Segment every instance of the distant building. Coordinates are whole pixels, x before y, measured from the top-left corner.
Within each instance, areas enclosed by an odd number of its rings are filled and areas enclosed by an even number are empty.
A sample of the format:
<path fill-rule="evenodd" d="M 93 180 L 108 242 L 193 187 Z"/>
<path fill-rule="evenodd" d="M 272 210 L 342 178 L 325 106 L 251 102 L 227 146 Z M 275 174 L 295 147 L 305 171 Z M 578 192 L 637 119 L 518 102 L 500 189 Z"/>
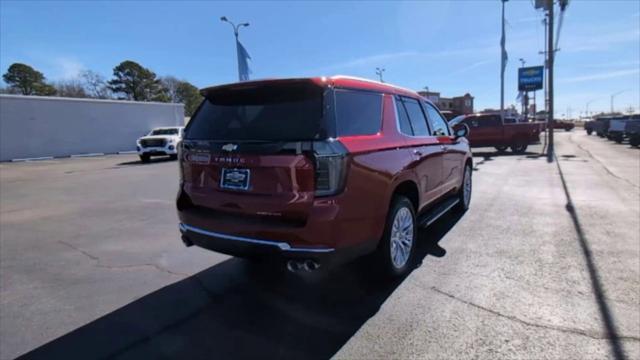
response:
<path fill-rule="evenodd" d="M 464 94 L 466 95 L 450 98 L 441 97 L 440 92 L 424 91 L 420 91 L 417 93 L 428 99 L 438 106 L 441 111 L 446 111 L 450 112 L 455 116 L 463 114 L 469 114 L 474 112 L 473 101 L 475 98 L 468 93 Z"/>

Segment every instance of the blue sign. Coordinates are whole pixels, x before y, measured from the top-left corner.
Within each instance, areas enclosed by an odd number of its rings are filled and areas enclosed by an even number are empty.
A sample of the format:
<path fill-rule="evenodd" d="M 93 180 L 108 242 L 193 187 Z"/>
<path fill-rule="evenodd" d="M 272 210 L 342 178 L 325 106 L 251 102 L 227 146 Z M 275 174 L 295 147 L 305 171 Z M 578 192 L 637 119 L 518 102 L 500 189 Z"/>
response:
<path fill-rule="evenodd" d="M 524 67 L 518 69 L 518 91 L 533 91 L 543 89 L 544 66 L 535 66 L 533 67 Z"/>

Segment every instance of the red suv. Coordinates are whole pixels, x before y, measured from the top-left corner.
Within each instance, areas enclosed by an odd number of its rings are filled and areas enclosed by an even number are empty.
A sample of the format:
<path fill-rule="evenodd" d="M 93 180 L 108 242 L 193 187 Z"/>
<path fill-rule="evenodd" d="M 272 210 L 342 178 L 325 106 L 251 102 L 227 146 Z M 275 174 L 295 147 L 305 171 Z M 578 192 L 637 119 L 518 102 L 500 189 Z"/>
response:
<path fill-rule="evenodd" d="M 453 134 L 445 119 L 434 105 L 414 92 L 387 84 L 349 77 L 311 78 L 253 81 L 206 88 L 202 92 L 205 99 L 187 126 L 180 147 L 180 187 L 177 203 L 182 239 L 187 246 L 195 245 L 218 252 L 245 257 L 277 256 L 285 260 L 290 271 L 309 270 L 376 252 L 383 270 L 395 275 L 404 274 L 411 266 L 418 228 L 429 224 L 451 208 L 468 209 L 471 195 L 472 157 L 465 137 L 469 128 L 463 127 Z"/>

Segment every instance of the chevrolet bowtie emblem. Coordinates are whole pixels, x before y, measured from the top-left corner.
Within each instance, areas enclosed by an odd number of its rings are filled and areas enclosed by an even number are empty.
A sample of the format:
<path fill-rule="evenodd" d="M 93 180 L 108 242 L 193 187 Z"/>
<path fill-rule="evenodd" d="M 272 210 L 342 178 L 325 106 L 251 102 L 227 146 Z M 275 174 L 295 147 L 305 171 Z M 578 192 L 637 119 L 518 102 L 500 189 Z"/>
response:
<path fill-rule="evenodd" d="M 222 146 L 222 150 L 229 152 L 233 151 L 237 149 L 237 145 L 235 144 L 230 143 L 228 144 L 224 144 L 226 145 Z"/>

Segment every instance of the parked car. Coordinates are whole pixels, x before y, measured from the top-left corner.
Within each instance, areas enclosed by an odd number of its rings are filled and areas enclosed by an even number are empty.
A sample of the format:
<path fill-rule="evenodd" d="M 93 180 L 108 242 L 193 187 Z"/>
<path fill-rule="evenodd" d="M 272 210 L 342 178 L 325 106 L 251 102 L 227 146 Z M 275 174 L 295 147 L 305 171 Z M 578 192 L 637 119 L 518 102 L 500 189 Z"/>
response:
<path fill-rule="evenodd" d="M 593 122 L 592 128 L 596 133 L 599 137 L 605 137 L 607 136 L 612 116 L 599 116 L 594 119 L 594 124 Z"/>
<path fill-rule="evenodd" d="M 183 135 L 184 127 L 162 127 L 154 129 L 145 136 L 138 139 L 136 148 L 139 156 L 142 162 L 148 162 L 151 156 L 168 156 L 173 160 L 177 159 L 177 146 Z"/>
<path fill-rule="evenodd" d="M 575 126 L 574 122 L 559 120 L 555 120 L 553 125 L 554 129 L 562 129 L 566 131 L 571 131 Z"/>
<path fill-rule="evenodd" d="M 594 130 L 594 126 L 595 122 L 594 120 L 589 120 L 591 121 L 586 121 L 584 124 L 584 128 L 588 135 L 590 135 L 592 134 Z"/>
<path fill-rule="evenodd" d="M 613 118 L 610 120 L 609 127 L 607 134 L 607 138 L 614 141 L 621 144 L 625 137 L 625 131 L 626 123 L 630 118 L 625 116 L 621 116 L 619 117 Z"/>
<path fill-rule="evenodd" d="M 183 242 L 188 246 L 195 245 L 211 250 L 242 257 L 272 257 L 284 260 L 289 271 L 310 271 L 322 266 L 335 265 L 373 252 L 380 268 L 392 275 L 405 274 L 412 266 L 418 228 L 428 225 L 450 209 L 467 210 L 471 199 L 472 156 L 466 139 L 467 127 L 452 132 L 441 114 L 433 104 L 412 91 L 386 84 L 350 77 L 317 78 L 268 80 L 237 83 L 207 88 L 201 91 L 205 99 L 187 126 L 180 150 L 180 183 L 177 205 Z"/>
<path fill-rule="evenodd" d="M 509 146 L 514 153 L 524 153 L 529 145 L 539 143 L 539 135 L 541 131 L 541 123 L 526 123 L 512 122 L 506 119 L 508 123 L 503 123 L 499 114 L 484 114 L 480 113 L 457 117 L 449 123 L 455 129 L 464 123 L 471 129 L 467 139 L 472 147 L 494 147 L 499 151 L 505 151 Z"/>
<path fill-rule="evenodd" d="M 640 114 L 631 115 L 631 119 L 625 123 L 625 135 L 628 137 L 630 145 L 636 147 L 640 145 Z"/>
<path fill-rule="evenodd" d="M 610 120 L 609 129 L 607 135 L 609 139 L 617 142 L 618 143 L 622 143 L 626 137 L 629 137 L 626 130 L 628 121 L 640 120 L 640 114 L 636 114 L 634 115 L 628 115 L 618 116 Z"/>

